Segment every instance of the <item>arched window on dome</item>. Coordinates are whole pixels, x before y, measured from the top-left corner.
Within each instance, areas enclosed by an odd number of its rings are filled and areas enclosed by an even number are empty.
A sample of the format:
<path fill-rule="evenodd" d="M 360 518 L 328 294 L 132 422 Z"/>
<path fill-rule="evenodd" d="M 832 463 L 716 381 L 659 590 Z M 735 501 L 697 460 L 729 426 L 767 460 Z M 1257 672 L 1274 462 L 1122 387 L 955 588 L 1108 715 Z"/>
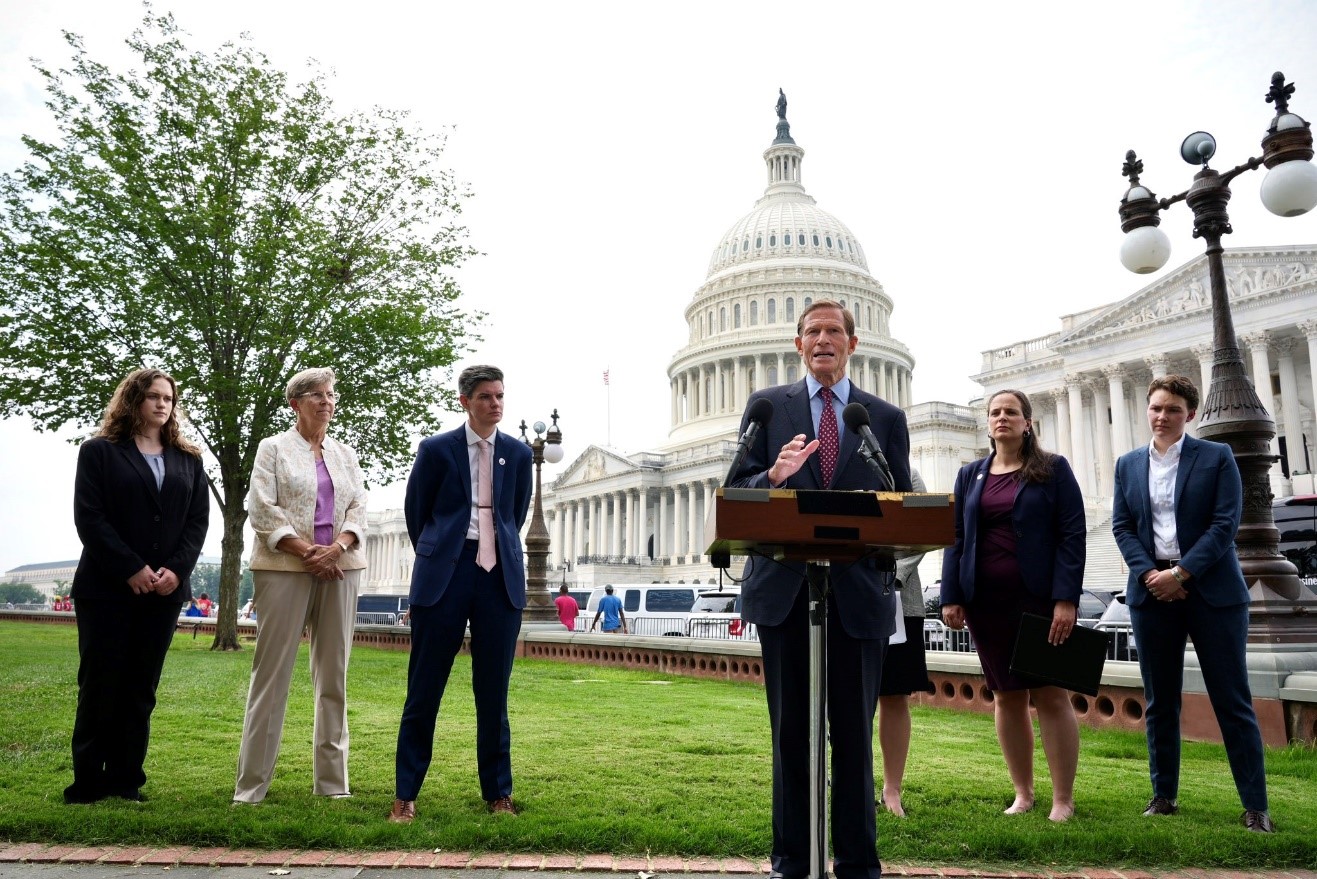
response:
<path fill-rule="evenodd" d="M 831 236 L 827 236 L 825 239 L 827 248 L 830 249 L 832 248 L 833 244 Z"/>
<path fill-rule="evenodd" d="M 749 304 L 749 326 L 758 326 L 759 318 L 758 300 L 751 300 Z"/>
<path fill-rule="evenodd" d="M 747 238 L 743 240 L 741 249 L 743 253 L 744 252 L 748 251 L 749 245 L 749 239 Z"/>
<path fill-rule="evenodd" d="M 767 386 L 771 387 L 776 385 L 779 383 L 777 370 L 776 366 L 769 366 L 767 369 Z"/>
<path fill-rule="evenodd" d="M 763 240 L 762 235 L 756 235 L 755 245 L 756 249 L 762 249 L 763 244 Z"/>
<path fill-rule="evenodd" d="M 804 307 L 807 308 L 812 304 L 812 297 L 806 296 L 804 299 Z"/>
<path fill-rule="evenodd" d="M 806 243 L 806 237 L 804 233 L 798 233 L 798 244 L 803 247 Z"/>
<path fill-rule="evenodd" d="M 872 305 L 866 305 L 866 327 L 871 330 L 874 329 L 873 322 L 873 310 Z"/>
<path fill-rule="evenodd" d="M 785 301 L 785 320 L 789 323 L 794 322 L 796 318 L 795 311 L 795 302 L 794 297 L 787 297 Z"/>
<path fill-rule="evenodd" d="M 740 302 L 733 305 L 733 328 L 740 329 L 742 322 L 742 310 Z"/>
<path fill-rule="evenodd" d="M 812 237 L 813 246 L 818 247 L 820 244 L 820 240 L 819 236 L 816 232 Z"/>
<path fill-rule="evenodd" d="M 793 236 L 791 232 L 786 232 L 783 237 L 783 243 L 785 247 L 790 247 L 793 242 Z"/>
<path fill-rule="evenodd" d="M 707 333 L 710 337 L 714 332 L 714 313 L 712 309 L 708 312 L 707 319 Z"/>
<path fill-rule="evenodd" d="M 777 243 L 777 237 L 776 233 L 771 233 L 769 237 L 769 244 L 770 248 L 776 247 Z"/>
<path fill-rule="evenodd" d="M 727 315 L 725 307 L 721 307 L 719 310 L 718 326 L 719 332 L 724 332 L 727 328 Z"/>
<path fill-rule="evenodd" d="M 797 366 L 793 365 L 788 365 L 786 368 L 786 384 L 794 383 L 798 378 Z"/>
<path fill-rule="evenodd" d="M 767 302 L 767 312 L 766 323 L 773 324 L 777 322 L 777 315 L 776 300 L 773 298 L 769 298 Z"/>
<path fill-rule="evenodd" d="M 839 303 L 842 309 L 846 309 L 847 308 L 847 304 L 845 299 L 844 298 L 839 300 Z"/>

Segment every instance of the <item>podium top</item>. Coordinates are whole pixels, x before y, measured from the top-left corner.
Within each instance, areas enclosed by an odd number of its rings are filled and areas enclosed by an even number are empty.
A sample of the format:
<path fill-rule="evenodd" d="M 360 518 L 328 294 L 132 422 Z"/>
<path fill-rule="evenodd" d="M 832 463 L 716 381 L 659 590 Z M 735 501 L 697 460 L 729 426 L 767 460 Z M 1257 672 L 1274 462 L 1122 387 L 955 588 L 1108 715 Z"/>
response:
<path fill-rule="evenodd" d="M 754 553 L 795 560 L 851 560 L 876 553 L 901 557 L 950 546 L 955 540 L 954 495 L 930 493 L 719 488 L 706 522 L 707 552 L 740 555 Z"/>

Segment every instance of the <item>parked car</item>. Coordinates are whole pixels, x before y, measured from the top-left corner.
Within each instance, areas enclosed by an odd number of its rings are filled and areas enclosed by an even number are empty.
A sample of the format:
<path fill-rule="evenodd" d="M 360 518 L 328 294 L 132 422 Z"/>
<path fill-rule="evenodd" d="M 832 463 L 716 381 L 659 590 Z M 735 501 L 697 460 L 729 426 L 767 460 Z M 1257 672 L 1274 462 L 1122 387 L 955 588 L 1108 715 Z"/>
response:
<path fill-rule="evenodd" d="M 1137 661 L 1137 645 L 1132 629 L 1129 609 L 1125 602 L 1125 593 L 1113 593 L 1113 597 L 1094 627 L 1111 633 L 1112 638 L 1108 656 L 1113 659 L 1124 661 Z"/>
<path fill-rule="evenodd" d="M 1301 578 L 1310 586 L 1317 586 L 1317 495 L 1300 495 L 1274 500 L 1273 505 L 1273 517 L 1280 536 L 1279 551 L 1294 564 Z"/>
<path fill-rule="evenodd" d="M 739 585 L 722 589 L 701 592 L 691 608 L 687 631 L 690 637 L 709 638 L 724 640 L 758 640 L 753 625 L 744 622 L 741 618 L 741 597 Z"/>
<path fill-rule="evenodd" d="M 1114 592 L 1083 589 L 1077 611 L 1077 621 L 1081 625 L 1091 628 L 1096 626 L 1108 606 L 1112 603 Z"/>
<path fill-rule="evenodd" d="M 614 594 L 621 600 L 629 634 L 652 635 L 686 636 L 690 611 L 700 590 L 694 585 L 672 584 L 649 584 L 645 585 L 613 584 Z M 602 586 L 592 590 L 583 610 L 587 618 L 584 627 L 587 632 L 596 614 L 605 590 Z"/>

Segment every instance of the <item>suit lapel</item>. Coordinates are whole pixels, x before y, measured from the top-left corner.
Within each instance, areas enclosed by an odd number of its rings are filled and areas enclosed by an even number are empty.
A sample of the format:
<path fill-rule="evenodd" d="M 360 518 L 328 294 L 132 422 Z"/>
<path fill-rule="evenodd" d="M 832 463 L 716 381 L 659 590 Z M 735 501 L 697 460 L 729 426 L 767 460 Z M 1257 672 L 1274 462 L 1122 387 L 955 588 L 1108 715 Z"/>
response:
<path fill-rule="evenodd" d="M 834 483 L 838 482 L 841 474 L 855 460 L 860 441 L 858 434 L 847 429 L 844 423 L 839 419 L 838 425 L 840 438 L 838 460 L 834 473 Z M 852 380 L 850 387 L 848 402 L 859 402 L 868 409 L 868 401 L 861 399 L 859 390 Z M 874 413 L 870 410 L 871 422 Z"/>
<path fill-rule="evenodd" d="M 980 465 L 976 474 L 968 490 L 965 507 L 967 517 L 973 510 L 973 517 L 976 522 L 984 486 L 993 456 L 989 455 Z"/>
<path fill-rule="evenodd" d="M 1153 515 L 1150 492 L 1150 464 L 1147 446 L 1145 446 L 1140 456 L 1135 459 L 1132 469 L 1130 484 L 1130 490 L 1134 495 L 1134 500 L 1140 513 L 1137 519 L 1139 524 L 1140 538 L 1150 550 L 1153 546 Z"/>
<path fill-rule="evenodd" d="M 492 472 L 492 488 L 491 503 L 497 508 L 499 499 L 501 498 L 504 478 L 507 443 L 516 441 L 497 431 L 492 451 L 492 460 L 491 464 Z"/>
<path fill-rule="evenodd" d="M 807 443 L 816 438 L 810 406 L 810 398 L 805 381 L 803 379 L 790 387 L 787 393 L 786 408 L 792 428 L 792 435 L 805 434 Z M 816 488 L 824 488 L 817 452 L 808 458 L 807 465 Z"/>
<path fill-rule="evenodd" d="M 157 486 L 155 476 L 142 454 L 138 450 L 134 441 L 131 438 L 115 445 L 127 461 L 130 467 L 136 471 L 145 484 L 149 496 L 158 509 L 161 505 L 161 491 Z M 166 472 L 168 473 L 168 449 L 165 449 Z"/>
<path fill-rule="evenodd" d="M 1177 469 L 1175 491 L 1174 489 L 1176 509 L 1180 510 L 1184 491 L 1189 475 L 1197 461 L 1201 447 L 1195 439 L 1186 435 L 1182 446 L 1180 459 Z"/>
<path fill-rule="evenodd" d="M 459 481 L 468 504 L 475 503 L 472 495 L 471 466 L 466 438 L 465 426 L 453 431 L 450 435 L 449 449 L 453 459 L 454 472 L 462 475 Z"/>

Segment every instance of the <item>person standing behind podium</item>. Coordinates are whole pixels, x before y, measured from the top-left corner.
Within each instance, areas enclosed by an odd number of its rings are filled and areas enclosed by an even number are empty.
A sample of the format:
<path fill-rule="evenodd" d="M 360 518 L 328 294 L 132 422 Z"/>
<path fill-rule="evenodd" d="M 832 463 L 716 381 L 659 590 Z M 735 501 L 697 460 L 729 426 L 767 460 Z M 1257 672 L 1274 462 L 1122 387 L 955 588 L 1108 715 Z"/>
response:
<path fill-rule="evenodd" d="M 480 789 L 489 812 L 514 814 L 508 709 L 509 682 L 526 596 L 526 579 L 520 534 L 528 512 L 532 489 L 532 453 L 528 445 L 496 429 L 503 415 L 504 388 L 502 371 L 492 366 L 471 366 L 458 376 L 459 400 L 469 419 L 462 427 L 422 440 L 406 489 L 404 508 L 409 536 L 416 552 L 410 591 L 411 645 L 405 702 L 400 723 L 396 755 L 396 791 L 389 821 L 409 824 L 416 816 L 416 801 L 431 761 L 436 720 L 451 669 L 469 623 L 472 685 L 476 709 L 476 750 Z"/>
<path fill-rule="evenodd" d="M 1112 528 L 1129 571 L 1127 596 L 1146 698 L 1146 731 L 1153 796 L 1144 810 L 1145 817 L 1177 813 L 1180 752 L 1180 718 L 1186 638 L 1193 639 L 1203 679 L 1220 728 L 1233 778 L 1245 810 L 1241 819 L 1249 831 L 1269 833 L 1275 829 L 1269 816 L 1262 740 L 1251 699 L 1246 658 L 1250 598 L 1234 546 L 1242 510 L 1242 482 L 1231 448 L 1185 435 L 1185 428 L 1198 409 L 1199 391 L 1187 377 L 1172 375 L 1154 379 L 1149 388 L 1147 414 L 1152 436 L 1151 445 L 1128 452 L 1116 462 Z"/>
<path fill-rule="evenodd" d="M 853 385 L 845 374 L 846 361 L 858 344 L 853 315 L 838 302 L 818 299 L 800 313 L 795 344 L 807 374 L 801 381 L 752 393 L 747 412 L 760 397 L 773 403 L 773 414 L 756 439 L 730 483 L 735 487 L 852 490 L 878 490 L 880 482 L 857 452 L 860 437 L 850 431 L 838 432 L 843 408 L 849 403 L 862 403 L 869 412 L 871 429 L 887 456 L 897 491 L 910 491 L 909 439 L 905 415 L 900 409 Z M 897 610 L 892 588 L 894 576 L 873 559 L 832 566 L 827 639 L 827 704 L 831 748 L 831 825 L 836 879 L 880 879 L 881 867 L 877 852 L 872 740 L 883 658 Z M 742 590 L 742 619 L 758 626 L 771 728 L 773 761 L 771 878 L 802 879 L 810 873 L 809 813 L 813 793 L 809 781 L 809 661 L 808 591 L 804 564 L 751 557 L 747 562 Z"/>
<path fill-rule="evenodd" d="M 1062 823 L 1073 815 L 1079 740 L 1078 725 L 1066 691 L 1012 674 L 1009 664 L 1024 612 L 1050 618 L 1049 643 L 1062 644 L 1075 627 L 1085 563 L 1086 527 L 1081 490 L 1066 459 L 1040 449 L 1033 429 L 1031 404 L 1023 392 L 1003 389 L 988 400 L 988 429 L 992 454 L 962 467 L 955 482 L 956 544 L 944 551 L 941 594 L 943 620 L 953 630 L 969 626 L 993 700 L 997 736 L 1016 795 L 1005 814 L 1023 814 L 1034 806 L 1034 736 L 1029 704 L 1036 708 L 1053 790 L 1049 820 Z"/>

